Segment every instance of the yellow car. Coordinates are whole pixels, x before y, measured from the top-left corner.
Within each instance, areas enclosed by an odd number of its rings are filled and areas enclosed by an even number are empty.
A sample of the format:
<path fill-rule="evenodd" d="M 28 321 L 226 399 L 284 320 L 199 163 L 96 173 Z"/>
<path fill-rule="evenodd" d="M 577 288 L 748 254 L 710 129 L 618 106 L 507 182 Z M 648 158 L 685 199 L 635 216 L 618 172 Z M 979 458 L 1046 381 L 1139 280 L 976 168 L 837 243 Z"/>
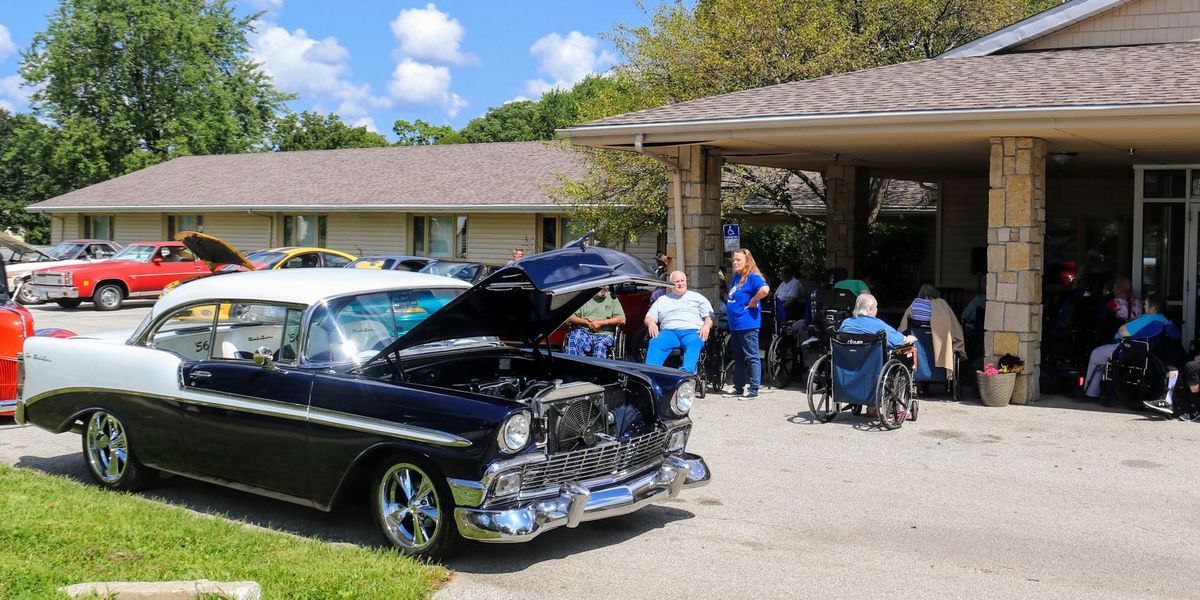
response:
<path fill-rule="evenodd" d="M 283 247 L 256 251 L 247 256 L 242 254 L 219 238 L 195 231 L 182 231 L 175 236 L 175 240 L 182 242 L 200 259 L 205 260 L 212 267 L 224 265 L 213 269 L 213 275 L 243 271 L 301 268 L 341 268 L 356 260 L 354 255 L 331 249 L 315 247 Z M 165 295 L 183 283 L 183 280 L 176 280 L 166 285 L 161 294 Z M 203 315 L 197 314 L 194 318 L 211 318 L 211 314 Z"/>

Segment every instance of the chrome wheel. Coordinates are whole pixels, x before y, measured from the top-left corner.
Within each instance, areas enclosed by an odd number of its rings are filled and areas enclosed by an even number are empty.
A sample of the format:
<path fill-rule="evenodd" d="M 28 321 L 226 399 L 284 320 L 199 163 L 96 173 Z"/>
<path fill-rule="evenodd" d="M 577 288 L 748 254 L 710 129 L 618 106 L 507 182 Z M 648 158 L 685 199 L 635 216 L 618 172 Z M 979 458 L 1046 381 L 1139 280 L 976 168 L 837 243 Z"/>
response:
<path fill-rule="evenodd" d="M 18 302 L 25 305 L 34 305 L 42 303 L 40 299 L 28 281 L 20 283 L 16 296 Z"/>
<path fill-rule="evenodd" d="M 87 460 L 93 474 L 104 484 L 115 485 L 119 483 L 124 475 L 128 464 L 128 442 L 124 426 L 116 417 L 106 412 L 101 411 L 95 413 L 89 418 L 86 433 Z"/>
<path fill-rule="evenodd" d="M 410 552 L 419 553 L 429 548 L 438 540 L 443 526 L 441 508 L 435 483 L 427 473 L 415 465 L 407 463 L 397 463 L 389 468 L 379 480 L 377 494 L 378 517 L 385 533 L 391 542 Z"/>

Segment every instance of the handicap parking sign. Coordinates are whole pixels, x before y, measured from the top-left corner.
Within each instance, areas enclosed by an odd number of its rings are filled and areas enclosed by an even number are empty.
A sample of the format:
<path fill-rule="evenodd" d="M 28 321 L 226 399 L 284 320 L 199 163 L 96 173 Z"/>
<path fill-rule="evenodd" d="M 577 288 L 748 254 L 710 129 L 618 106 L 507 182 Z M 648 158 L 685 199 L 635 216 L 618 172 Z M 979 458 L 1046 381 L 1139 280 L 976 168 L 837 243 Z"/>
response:
<path fill-rule="evenodd" d="M 724 248 L 726 252 L 732 252 L 740 247 L 740 224 L 727 223 L 723 225 Z"/>

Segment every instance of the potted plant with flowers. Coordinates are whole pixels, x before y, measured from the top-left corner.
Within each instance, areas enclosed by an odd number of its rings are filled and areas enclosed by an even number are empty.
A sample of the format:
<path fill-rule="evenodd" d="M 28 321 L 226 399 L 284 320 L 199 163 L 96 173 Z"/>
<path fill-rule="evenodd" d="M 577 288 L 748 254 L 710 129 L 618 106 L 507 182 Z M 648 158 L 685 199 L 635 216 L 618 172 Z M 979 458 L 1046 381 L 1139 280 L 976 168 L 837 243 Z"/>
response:
<path fill-rule="evenodd" d="M 995 407 L 1005 406 L 1010 403 L 1016 383 L 1017 374 L 1023 371 L 1024 363 L 1019 357 L 1007 354 L 999 359 L 996 364 L 986 363 L 982 371 L 977 371 L 977 379 L 981 398 L 983 405 Z"/>

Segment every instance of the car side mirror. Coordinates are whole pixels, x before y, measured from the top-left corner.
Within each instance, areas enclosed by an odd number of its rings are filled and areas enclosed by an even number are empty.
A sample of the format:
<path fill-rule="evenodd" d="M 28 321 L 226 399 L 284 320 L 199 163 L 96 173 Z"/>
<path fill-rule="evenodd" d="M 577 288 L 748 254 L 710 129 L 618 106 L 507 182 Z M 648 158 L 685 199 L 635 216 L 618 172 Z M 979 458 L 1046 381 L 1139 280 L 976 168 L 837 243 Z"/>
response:
<path fill-rule="evenodd" d="M 255 364 L 260 366 L 267 370 L 275 371 L 278 368 L 275 364 L 273 357 L 273 353 L 269 347 L 261 346 L 254 351 L 253 356 L 253 360 Z"/>

